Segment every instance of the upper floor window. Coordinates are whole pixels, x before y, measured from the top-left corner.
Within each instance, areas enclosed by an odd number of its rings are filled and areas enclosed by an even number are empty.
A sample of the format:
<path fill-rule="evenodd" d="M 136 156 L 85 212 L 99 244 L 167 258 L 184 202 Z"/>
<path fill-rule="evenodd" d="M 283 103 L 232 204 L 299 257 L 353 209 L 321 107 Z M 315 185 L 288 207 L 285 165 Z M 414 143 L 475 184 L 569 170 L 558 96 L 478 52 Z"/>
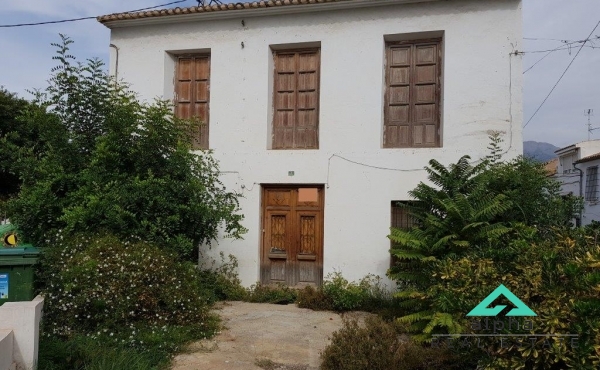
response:
<path fill-rule="evenodd" d="M 209 149 L 209 113 L 210 69 L 210 54 L 199 55 L 179 56 L 176 63 L 175 94 L 175 113 L 177 117 L 189 119 L 194 118 L 198 118 L 202 123 L 199 128 L 194 134 L 193 149 Z"/>
<path fill-rule="evenodd" d="M 598 166 L 594 166 L 586 168 L 586 184 L 585 201 L 598 201 Z"/>
<path fill-rule="evenodd" d="M 318 149 L 319 117 L 319 87 L 320 49 L 305 49 L 303 50 L 290 50 L 274 51 L 274 89 L 273 104 L 274 112 L 272 132 L 272 149 Z"/>
<path fill-rule="evenodd" d="M 425 40 L 386 42 L 386 57 L 385 78 L 386 84 L 384 114 L 383 147 L 388 148 L 441 147 L 440 107 L 441 71 L 441 38 Z"/>

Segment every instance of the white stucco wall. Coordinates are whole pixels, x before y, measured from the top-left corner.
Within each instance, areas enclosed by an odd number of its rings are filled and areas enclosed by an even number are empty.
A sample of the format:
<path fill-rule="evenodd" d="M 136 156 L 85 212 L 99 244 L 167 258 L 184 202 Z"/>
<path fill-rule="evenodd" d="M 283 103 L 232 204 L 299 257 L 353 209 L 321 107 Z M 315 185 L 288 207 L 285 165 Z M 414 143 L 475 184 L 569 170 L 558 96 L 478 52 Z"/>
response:
<path fill-rule="evenodd" d="M 584 170 L 585 177 L 585 168 L 589 165 L 585 163 L 574 165 L 575 162 L 581 159 L 595 154 L 600 152 L 600 140 L 590 140 L 574 144 L 556 151 L 559 161 L 556 175 L 554 176 L 561 184 L 561 194 L 565 195 L 572 194 L 576 196 L 585 196 L 585 184 L 583 184 L 582 193 L 580 195 L 580 173 L 576 168 Z M 595 205 L 585 205 L 587 206 L 595 207 Z M 583 225 L 592 222 L 590 221 Z"/>
<path fill-rule="evenodd" d="M 593 220 L 600 221 L 600 201 L 590 201 L 589 199 L 585 199 L 586 194 L 587 182 L 587 170 L 589 167 L 600 166 L 600 159 L 594 160 L 576 164 L 577 168 L 582 169 L 582 182 L 583 180 L 582 189 L 582 196 L 584 196 L 584 208 L 582 216 L 582 226 L 590 224 Z M 573 178 L 567 182 L 576 182 L 577 192 L 573 192 L 573 194 L 578 195 L 579 189 L 579 177 Z M 597 190 L 597 195 L 600 195 Z M 563 189 L 565 186 L 563 184 Z M 576 173 L 579 175 L 579 172 Z"/>
<path fill-rule="evenodd" d="M 423 168 L 432 157 L 448 165 L 465 153 L 478 160 L 487 154 L 488 134 L 491 129 L 504 132 L 506 159 L 522 154 L 522 73 L 521 56 L 509 55 L 512 51 L 522 49 L 521 0 L 472 0 L 434 2 L 260 17 L 253 17 L 120 27 L 112 29 L 111 42 L 119 48 L 118 77 L 130 83 L 143 99 L 173 98 L 174 54 L 198 50 L 211 51 L 210 145 L 219 161 L 226 186 L 244 193 L 241 205 L 249 231 L 244 240 L 221 240 L 210 253 L 233 253 L 239 260 L 239 273 L 244 284 L 249 285 L 259 280 L 260 218 L 260 184 L 325 184 L 324 257 L 324 274 L 340 269 L 348 279 L 358 279 L 369 273 L 384 275 L 389 265 L 389 250 L 390 201 L 408 199 L 407 192 L 427 177 Z M 442 149 L 382 149 L 384 70 L 384 35 L 443 31 Z M 319 150 L 268 150 L 272 107 L 271 96 L 273 80 L 271 44 L 321 43 L 321 58 Z M 379 169 L 350 163 L 333 154 L 364 164 L 396 170 Z M 111 49 L 111 71 L 115 70 L 115 52 Z"/>
<path fill-rule="evenodd" d="M 32 301 L 18 302 L 7 302 L 0 306 L 0 355 L 3 358 L 0 362 L 0 370 L 10 369 L 23 370 L 33 370 L 37 369 L 38 354 L 39 348 L 39 340 L 40 322 L 42 318 L 44 300 L 42 296 L 37 296 Z M 7 363 L 13 366 L 3 367 Z M 10 357 L 10 361 L 6 360 L 6 356 Z"/>

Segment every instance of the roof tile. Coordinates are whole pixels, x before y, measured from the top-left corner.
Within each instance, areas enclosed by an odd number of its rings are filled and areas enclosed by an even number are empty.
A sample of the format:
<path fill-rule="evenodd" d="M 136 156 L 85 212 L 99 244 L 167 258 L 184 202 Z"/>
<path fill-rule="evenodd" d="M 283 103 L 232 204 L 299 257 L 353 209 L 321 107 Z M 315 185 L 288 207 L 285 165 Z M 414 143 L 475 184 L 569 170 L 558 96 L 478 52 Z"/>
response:
<path fill-rule="evenodd" d="M 173 9 L 168 9 L 148 11 L 144 11 L 129 13 L 117 13 L 100 16 L 96 18 L 100 23 L 104 23 L 116 20 L 132 19 L 136 19 L 176 15 L 218 11 L 231 11 L 243 9 L 258 9 L 272 7 L 306 5 L 346 1 L 352 0 L 266 0 L 258 1 L 241 3 L 241 2 L 216 5 L 197 6 L 182 8 L 178 7 Z"/>

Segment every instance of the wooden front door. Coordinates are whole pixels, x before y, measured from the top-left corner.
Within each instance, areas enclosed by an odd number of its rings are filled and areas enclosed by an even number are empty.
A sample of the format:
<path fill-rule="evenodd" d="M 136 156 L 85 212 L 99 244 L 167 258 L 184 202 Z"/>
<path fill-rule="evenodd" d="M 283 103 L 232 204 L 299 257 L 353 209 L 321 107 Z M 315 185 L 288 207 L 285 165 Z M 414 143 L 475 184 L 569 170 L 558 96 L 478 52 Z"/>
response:
<path fill-rule="evenodd" d="M 322 186 L 305 186 L 271 187 L 264 186 L 262 196 L 263 232 L 261 256 L 261 280 L 262 284 L 281 283 L 291 286 L 321 285 L 323 270 L 323 220 L 324 190 Z"/>

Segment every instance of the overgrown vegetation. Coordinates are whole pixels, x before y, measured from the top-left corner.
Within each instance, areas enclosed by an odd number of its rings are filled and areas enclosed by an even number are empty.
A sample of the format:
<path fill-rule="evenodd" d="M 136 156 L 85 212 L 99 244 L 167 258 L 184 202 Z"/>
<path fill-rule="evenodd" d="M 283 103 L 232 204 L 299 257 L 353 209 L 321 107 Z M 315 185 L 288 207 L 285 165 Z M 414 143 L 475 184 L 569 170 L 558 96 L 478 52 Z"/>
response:
<path fill-rule="evenodd" d="M 34 148 L 15 144 L 13 148 L 16 161 L 13 167 L 22 180 L 19 196 L 10 200 L 7 205 L 8 216 L 38 247 L 47 244 L 47 236 L 62 230 L 69 233 L 86 232 L 102 229 L 123 237 L 135 237 L 173 248 L 183 260 L 197 261 L 197 245 L 214 241 L 221 226 L 232 237 L 240 237 L 245 230 L 241 223 L 242 217 L 238 212 L 237 194 L 227 191 L 220 182 L 218 165 L 209 152 L 191 152 L 191 136 L 198 124 L 174 118 L 172 107 L 166 102 L 141 103 L 127 87 L 112 80 L 104 71 L 101 61 L 92 60 L 80 65 L 69 52 L 70 39 L 63 37 L 61 44 L 56 44 L 58 65 L 54 69 L 46 92 L 37 94 L 34 101 L 19 119 L 22 125 L 38 132 L 40 141 Z"/>
<path fill-rule="evenodd" d="M 40 359 L 45 368 L 69 369 L 82 367 L 86 369 L 91 368 L 98 360 L 107 362 L 113 357 L 116 362 L 131 356 L 148 368 L 167 365 L 171 354 L 177 352 L 187 342 L 211 336 L 217 328 L 218 319 L 207 312 L 214 293 L 201 285 L 200 272 L 192 263 L 178 261 L 174 254 L 151 243 L 140 241 L 125 241 L 113 235 L 64 237 L 57 235 L 58 246 L 45 250 L 40 266 L 40 280 L 46 283 L 41 288 L 45 298 L 45 310 Z"/>
<path fill-rule="evenodd" d="M 212 260 L 208 266 L 206 265 L 208 258 L 202 258 L 204 263 L 200 266 L 201 272 L 199 276 L 201 286 L 205 289 L 212 292 L 212 299 L 211 303 L 218 301 L 241 301 L 245 300 L 248 294 L 247 290 L 243 287 L 237 273 L 238 263 L 237 259 L 234 255 L 229 255 L 227 261 L 222 251 L 220 254 L 220 261 Z"/>
<path fill-rule="evenodd" d="M 330 345 L 325 348 L 321 355 L 322 361 L 321 370 L 387 370 L 392 369 L 396 370 L 465 369 L 465 359 L 454 354 L 446 348 L 426 348 L 414 342 L 403 334 L 403 329 L 396 324 L 387 322 L 376 316 L 368 316 L 361 326 L 356 318 L 344 320 L 342 329 L 333 333 Z"/>
<path fill-rule="evenodd" d="M 507 162 L 500 162 L 497 151 L 493 150 L 489 160 L 473 166 L 466 155 L 455 164 L 445 167 L 432 159 L 428 168 L 430 185 L 421 182 L 410 194 L 417 202 L 408 208 L 417 226 L 409 230 L 392 229 L 390 238 L 396 244 L 391 253 L 399 259 L 388 275 L 399 283 L 400 290 L 396 295 L 405 311 L 399 320 L 408 325 L 408 331 L 417 342 L 430 342 L 433 334 L 454 334 L 475 332 L 465 315 L 501 283 L 527 303 L 539 315 L 533 319 L 533 329 L 527 333 L 574 333 L 579 335 L 579 348 L 551 345 L 544 347 L 545 339 L 505 348 L 493 341 L 480 348 L 465 348 L 464 352 L 478 352 L 479 366 L 492 369 L 561 369 L 567 367 L 593 369 L 600 365 L 600 322 L 597 318 L 600 305 L 600 256 L 596 237 L 592 238 L 589 230 L 572 229 L 571 221 L 581 205 L 580 199 L 560 196 L 558 184 L 546 175 L 541 165 L 522 158 Z M 492 304 L 511 304 L 502 297 Z"/>
<path fill-rule="evenodd" d="M 326 277 L 321 287 L 317 288 L 311 287 L 307 287 L 299 291 L 297 302 L 298 306 L 302 308 L 309 308 L 315 310 L 330 310 L 339 312 L 354 311 L 362 311 L 376 313 L 387 319 L 391 319 L 397 312 L 397 307 L 392 296 L 389 291 L 381 282 L 381 278 L 374 275 L 368 275 L 357 282 L 350 282 L 344 278 L 340 272 L 334 272 Z"/>
<path fill-rule="evenodd" d="M 28 103 L 0 90 L 0 173 L 13 175 L 9 198 L 1 208 L 31 243 L 44 249 L 38 279 L 39 290 L 47 296 L 39 360 L 41 369 L 159 369 L 167 367 L 172 355 L 188 342 L 212 335 L 217 326 L 216 319 L 207 313 L 211 304 L 223 294 L 232 295 L 236 292 L 215 292 L 208 283 L 217 276 L 196 269 L 199 243 L 210 244 L 222 230 L 229 236 L 239 238 L 245 232 L 238 206 L 238 194 L 227 190 L 219 180 L 219 167 L 210 152 L 191 152 L 193 135 L 201 123 L 177 119 L 170 104 L 164 101 L 140 102 L 128 87 L 109 78 L 100 61 L 94 59 L 79 64 L 69 52 L 70 39 L 61 35 L 62 42 L 57 44 L 56 66 L 52 71 L 48 87 Z"/>
<path fill-rule="evenodd" d="M 34 151 L 39 139 L 36 129 L 30 126 L 21 124 L 19 118 L 30 106 L 29 102 L 6 90 L 0 86 L 0 203 L 16 195 L 20 187 L 20 179 L 19 174 L 15 164 L 18 160 L 17 152 L 16 148 L 27 147 Z M 1 207 L 0 208 L 0 215 L 3 215 Z"/>

